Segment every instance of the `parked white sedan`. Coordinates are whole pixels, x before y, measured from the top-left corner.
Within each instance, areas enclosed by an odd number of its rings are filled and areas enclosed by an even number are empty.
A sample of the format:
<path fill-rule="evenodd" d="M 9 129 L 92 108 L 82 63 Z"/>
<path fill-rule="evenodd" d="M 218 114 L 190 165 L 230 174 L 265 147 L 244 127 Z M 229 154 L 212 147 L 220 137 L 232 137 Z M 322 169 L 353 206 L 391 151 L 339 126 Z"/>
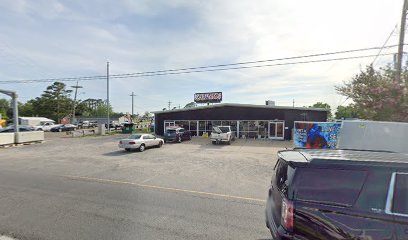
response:
<path fill-rule="evenodd" d="M 153 147 L 160 147 L 164 144 L 164 140 L 160 138 L 158 138 L 150 134 L 133 134 L 128 137 L 128 138 L 120 140 L 119 143 L 119 148 L 123 148 L 127 151 L 136 150 L 134 149 L 141 151 L 139 152 L 143 152 L 146 148 Z"/>

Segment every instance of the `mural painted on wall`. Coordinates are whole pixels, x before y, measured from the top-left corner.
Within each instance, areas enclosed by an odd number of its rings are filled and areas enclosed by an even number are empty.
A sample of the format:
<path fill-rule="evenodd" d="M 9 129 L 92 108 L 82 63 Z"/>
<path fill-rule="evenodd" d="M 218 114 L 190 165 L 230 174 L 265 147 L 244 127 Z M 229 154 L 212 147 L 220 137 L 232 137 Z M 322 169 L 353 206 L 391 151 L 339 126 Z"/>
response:
<path fill-rule="evenodd" d="M 337 145 L 337 142 L 341 126 L 341 123 L 315 122 L 307 122 L 295 121 L 294 126 L 294 146 L 298 148 L 319 149 L 335 149 Z"/>

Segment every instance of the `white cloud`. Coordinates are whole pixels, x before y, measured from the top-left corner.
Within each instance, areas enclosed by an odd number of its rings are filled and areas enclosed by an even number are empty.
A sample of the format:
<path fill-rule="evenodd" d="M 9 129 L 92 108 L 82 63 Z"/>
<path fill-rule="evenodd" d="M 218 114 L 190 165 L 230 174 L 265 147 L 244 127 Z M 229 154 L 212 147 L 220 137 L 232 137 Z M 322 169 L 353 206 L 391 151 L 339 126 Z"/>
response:
<path fill-rule="evenodd" d="M 112 74 L 179 68 L 295 56 L 382 45 L 399 18 L 402 2 L 381 0 L 341 1 L 314 0 L 308 1 L 231 0 L 219 1 L 133 1 L 129 0 L 111 1 L 36 1 L 10 0 L 0 2 L 2 12 L 0 30 L 0 68 L 4 69 L 0 75 L 4 79 L 38 78 L 97 75 L 104 75 L 106 60 L 110 61 Z M 162 109 L 168 100 L 183 105 L 191 101 L 194 92 L 222 90 L 226 101 L 263 104 L 266 99 L 277 100 L 278 104 L 290 104 L 294 97 L 299 105 L 309 105 L 318 101 L 328 102 L 334 108 L 344 100 L 335 93 L 334 86 L 348 80 L 374 58 L 356 60 L 269 67 L 261 68 L 128 79 L 111 79 L 111 97 L 115 110 L 129 112 L 131 90 L 141 96 L 138 103 L 139 111 Z M 106 97 L 104 81 L 83 82 L 86 97 Z M 29 85 L 23 85 L 20 89 L 23 95 L 35 95 Z M 38 85 L 35 89 L 38 96 L 45 85 Z M 395 44 L 398 38 L 394 35 L 388 44 Z M 377 62 L 382 64 L 387 57 L 380 57 Z M 181 93 L 174 94 L 174 89 L 181 89 Z M 5 85 L 13 89 L 17 85 Z"/>

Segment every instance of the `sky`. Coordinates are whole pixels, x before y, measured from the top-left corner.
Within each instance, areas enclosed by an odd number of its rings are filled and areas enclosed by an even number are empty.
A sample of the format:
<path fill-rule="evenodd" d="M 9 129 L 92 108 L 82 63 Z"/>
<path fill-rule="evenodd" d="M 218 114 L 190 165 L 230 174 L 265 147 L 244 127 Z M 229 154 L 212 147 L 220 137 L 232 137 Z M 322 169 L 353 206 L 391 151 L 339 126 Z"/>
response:
<path fill-rule="evenodd" d="M 196 0 L 117 0 L 113 1 L 99 0 L 76 1 L 48 0 L 0 0 L 0 80 L 42 79 L 106 75 L 106 61 L 110 62 L 110 74 L 122 74 L 204 66 L 270 59 L 382 46 L 390 35 L 387 45 L 398 44 L 398 29 L 391 34 L 401 17 L 402 0 L 311 0 L 307 1 L 291 0 Z M 335 86 L 351 79 L 373 61 L 374 57 L 349 60 L 275 66 L 234 70 L 132 78 L 110 79 L 110 100 L 115 112 L 131 112 L 131 92 L 135 93 L 135 113 L 163 110 L 171 100 L 171 107 L 183 107 L 192 100 L 195 92 L 222 91 L 224 103 L 265 104 L 265 100 L 274 100 L 278 106 L 292 106 L 294 100 L 296 106 L 308 106 L 319 101 L 329 103 L 334 110 L 340 104 L 347 105 L 350 101 L 336 93 Z M 22 103 L 40 95 L 50 83 L 44 82 L 0 84 L 0 89 L 16 90 Z M 81 88 L 77 99 L 97 98 L 106 99 L 106 80 L 79 81 Z M 378 50 L 297 60 L 301 61 L 378 54 Z M 392 56 L 379 56 L 374 63 L 377 69 L 392 62 Z M 396 53 L 396 48 L 384 49 L 381 53 Z M 76 82 L 66 82 L 67 86 L 74 86 Z"/>

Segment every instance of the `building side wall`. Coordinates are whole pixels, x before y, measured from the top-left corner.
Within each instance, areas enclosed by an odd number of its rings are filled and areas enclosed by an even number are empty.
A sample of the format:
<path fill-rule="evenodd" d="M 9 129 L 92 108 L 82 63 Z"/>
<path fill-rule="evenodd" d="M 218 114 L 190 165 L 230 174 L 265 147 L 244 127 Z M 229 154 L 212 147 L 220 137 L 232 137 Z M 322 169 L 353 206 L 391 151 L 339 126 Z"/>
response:
<path fill-rule="evenodd" d="M 239 107 L 225 106 L 227 107 L 212 108 L 178 112 L 167 112 L 155 114 L 155 134 L 162 135 L 164 130 L 164 121 L 167 120 L 272 120 L 283 120 L 285 123 L 285 139 L 291 139 L 291 132 L 295 121 L 314 121 L 325 122 L 327 118 L 327 112 L 322 111 L 308 110 L 263 108 Z"/>

